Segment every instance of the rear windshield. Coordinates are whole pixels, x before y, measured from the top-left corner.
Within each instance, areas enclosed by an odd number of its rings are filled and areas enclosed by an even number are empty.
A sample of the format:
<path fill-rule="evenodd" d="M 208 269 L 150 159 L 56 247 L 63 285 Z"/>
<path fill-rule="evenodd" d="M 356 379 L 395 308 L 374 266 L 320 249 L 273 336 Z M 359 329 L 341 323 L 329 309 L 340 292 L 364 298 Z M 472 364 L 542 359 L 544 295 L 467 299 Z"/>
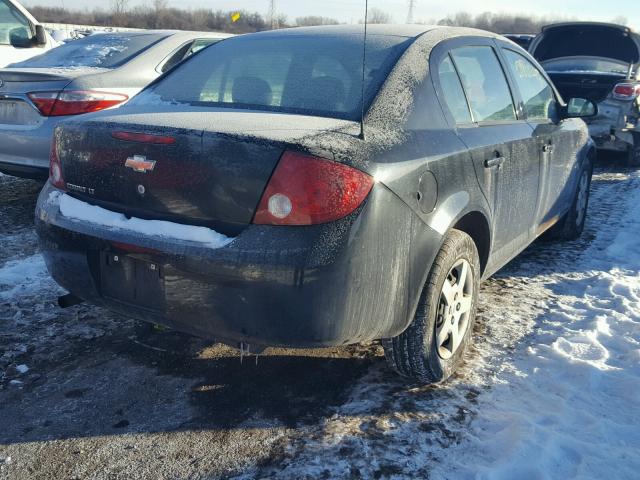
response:
<path fill-rule="evenodd" d="M 72 41 L 31 59 L 11 65 L 12 67 L 37 68 L 63 68 L 86 67 L 114 68 L 126 62 L 166 36 L 161 34 L 127 34 L 108 33 L 91 35 L 81 39 Z"/>
<path fill-rule="evenodd" d="M 162 80 L 135 98 L 132 103 L 138 105 L 172 102 L 203 106 L 249 109 L 303 114 L 356 120 L 360 116 L 362 79 L 362 35 L 301 35 L 288 34 L 276 37 L 258 35 L 234 38 L 217 43 L 184 63 Z M 398 59 L 413 39 L 402 37 L 373 35 L 368 37 L 365 76 L 365 106 L 369 105 Z"/>
<path fill-rule="evenodd" d="M 616 28 L 595 26 L 569 26 L 551 29 L 543 33 L 543 36 L 533 53 L 534 57 L 541 62 L 555 58 L 583 56 L 611 58 L 626 63 L 637 63 L 640 58 L 639 48 L 631 36 L 624 31 Z"/>

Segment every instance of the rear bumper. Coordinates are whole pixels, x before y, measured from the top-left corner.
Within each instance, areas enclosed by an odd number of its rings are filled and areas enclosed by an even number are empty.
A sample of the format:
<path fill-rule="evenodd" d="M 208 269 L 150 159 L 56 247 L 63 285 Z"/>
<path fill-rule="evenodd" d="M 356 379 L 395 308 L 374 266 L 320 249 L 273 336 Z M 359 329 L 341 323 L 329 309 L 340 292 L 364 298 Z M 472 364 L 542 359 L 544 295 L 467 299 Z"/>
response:
<path fill-rule="evenodd" d="M 598 105 L 599 111 L 598 116 L 587 121 L 589 132 L 599 150 L 619 152 L 623 152 L 627 151 L 634 141 L 632 132 L 636 131 L 640 131 L 640 126 L 634 127 L 634 123 L 628 124 L 626 119 L 630 116 L 635 118 L 630 102 L 624 102 L 613 100 L 606 100 Z"/>
<path fill-rule="evenodd" d="M 39 125 L 27 127 L 11 127 L 4 124 L 0 130 L 0 171 L 16 176 L 25 176 L 31 178 L 47 178 L 49 165 L 49 155 L 53 132 L 56 125 L 60 123 L 60 119 L 52 118 L 46 118 Z"/>
<path fill-rule="evenodd" d="M 217 250 L 184 242 L 137 236 L 67 219 L 48 200 L 52 187 L 48 183 L 41 193 L 36 211 L 36 226 L 47 266 L 54 279 L 68 291 L 87 301 L 138 319 L 157 323 L 200 336 L 234 344 L 241 342 L 263 346 L 309 347 L 342 345 L 395 336 L 405 330 L 413 316 L 427 272 L 441 244 L 442 237 L 422 223 L 405 204 L 383 186 L 376 185 L 366 203 L 357 213 L 332 224 L 304 227 L 249 226 L 230 244 Z M 108 299 L 102 293 L 99 258 L 104 251 L 119 252 L 112 242 L 121 242 L 156 249 L 158 253 L 130 254 L 140 259 L 158 264 L 164 271 L 164 298 L 158 300 L 157 308 L 147 309 Z"/>
<path fill-rule="evenodd" d="M 46 180 L 49 174 L 48 166 L 44 167 L 26 165 L 18 163 L 9 163 L 0 161 L 0 173 L 1 173 L 18 177 L 28 178 L 38 180 Z"/>

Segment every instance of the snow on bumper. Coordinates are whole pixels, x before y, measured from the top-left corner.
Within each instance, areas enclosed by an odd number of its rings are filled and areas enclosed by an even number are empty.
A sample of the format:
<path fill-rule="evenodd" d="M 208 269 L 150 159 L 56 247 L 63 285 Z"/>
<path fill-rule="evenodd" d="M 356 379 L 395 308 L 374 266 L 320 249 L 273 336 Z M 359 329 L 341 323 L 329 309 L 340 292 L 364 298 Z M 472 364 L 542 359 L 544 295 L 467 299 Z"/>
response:
<path fill-rule="evenodd" d="M 153 220 L 145 220 L 133 217 L 129 219 L 123 215 L 76 199 L 58 190 L 45 187 L 48 194 L 45 201 L 38 203 L 38 215 L 41 220 L 64 223 L 66 227 L 82 233 L 90 233 L 95 236 L 116 241 L 122 241 L 124 236 L 138 245 L 145 244 L 150 247 L 157 247 L 169 243 L 175 248 L 176 243 L 182 243 L 186 246 L 214 249 L 221 248 L 231 243 L 234 240 L 209 228 L 179 224 L 173 222 Z"/>

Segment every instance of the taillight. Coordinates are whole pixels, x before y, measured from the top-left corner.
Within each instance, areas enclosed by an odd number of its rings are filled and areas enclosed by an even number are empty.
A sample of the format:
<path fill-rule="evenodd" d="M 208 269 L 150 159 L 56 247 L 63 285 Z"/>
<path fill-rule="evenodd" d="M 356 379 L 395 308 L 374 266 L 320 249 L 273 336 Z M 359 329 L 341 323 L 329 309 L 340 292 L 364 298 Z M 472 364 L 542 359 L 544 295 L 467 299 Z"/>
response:
<path fill-rule="evenodd" d="M 327 160 L 294 152 L 285 152 L 279 162 L 267 186 L 253 220 L 253 224 L 286 225 L 310 225 L 330 222 L 347 216 L 360 206 L 369 193 L 373 185 L 372 177 L 357 169 Z"/>
<path fill-rule="evenodd" d="M 63 176 L 61 163 L 57 152 L 56 139 L 56 135 L 54 134 L 51 147 L 50 154 L 50 158 L 49 179 L 51 184 L 56 187 L 60 189 L 66 189 L 66 185 Z"/>
<path fill-rule="evenodd" d="M 54 106 L 60 92 L 38 92 L 28 94 L 29 97 L 41 113 L 45 116 L 50 116 Z"/>
<path fill-rule="evenodd" d="M 621 83 L 615 86 L 613 92 L 615 98 L 622 100 L 634 100 L 640 96 L 640 84 Z"/>
<path fill-rule="evenodd" d="M 99 111 L 105 109 L 118 105 L 128 100 L 128 96 L 123 94 L 112 93 L 96 91 L 63 91 L 61 92 L 34 92 L 28 94 L 29 98 L 44 116 L 59 116 L 74 115 Z"/>

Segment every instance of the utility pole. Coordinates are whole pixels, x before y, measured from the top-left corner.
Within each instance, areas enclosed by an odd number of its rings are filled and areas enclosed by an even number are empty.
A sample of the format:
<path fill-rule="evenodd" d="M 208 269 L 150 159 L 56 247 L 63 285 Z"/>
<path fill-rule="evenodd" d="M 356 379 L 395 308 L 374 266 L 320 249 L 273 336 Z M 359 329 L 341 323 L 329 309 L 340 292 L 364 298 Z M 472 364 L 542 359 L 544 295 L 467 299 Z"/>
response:
<path fill-rule="evenodd" d="M 277 21 L 276 10 L 275 0 L 270 0 L 269 13 L 270 22 L 271 26 L 271 29 L 277 29 L 278 27 Z"/>
<path fill-rule="evenodd" d="M 414 13 L 416 2 L 416 0 L 409 0 L 409 8 L 407 18 L 407 24 L 412 24 L 414 21 Z"/>

